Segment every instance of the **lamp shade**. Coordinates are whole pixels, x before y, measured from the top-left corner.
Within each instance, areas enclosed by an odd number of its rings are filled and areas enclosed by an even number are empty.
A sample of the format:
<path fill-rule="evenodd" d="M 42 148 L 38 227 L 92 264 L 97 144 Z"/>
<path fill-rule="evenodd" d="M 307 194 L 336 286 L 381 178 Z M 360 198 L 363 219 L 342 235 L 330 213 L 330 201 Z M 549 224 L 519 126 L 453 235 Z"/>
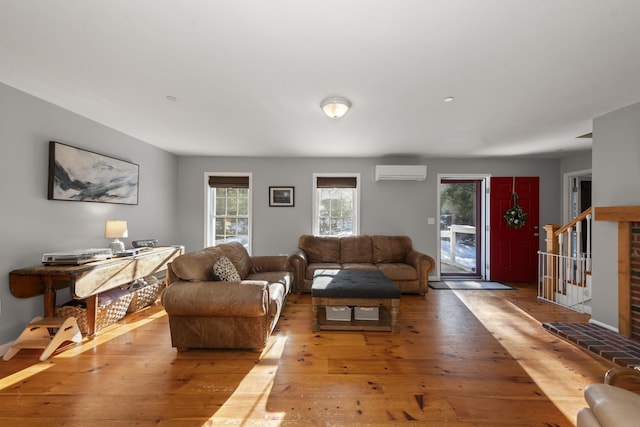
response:
<path fill-rule="evenodd" d="M 105 238 L 112 238 L 116 239 L 121 238 L 128 237 L 127 221 L 115 220 L 110 220 L 105 222 Z"/>
<path fill-rule="evenodd" d="M 321 107 L 323 111 L 328 117 L 333 118 L 339 118 L 343 116 L 348 112 L 351 107 L 351 103 L 348 99 L 341 97 L 330 97 L 325 99 L 321 103 Z"/>

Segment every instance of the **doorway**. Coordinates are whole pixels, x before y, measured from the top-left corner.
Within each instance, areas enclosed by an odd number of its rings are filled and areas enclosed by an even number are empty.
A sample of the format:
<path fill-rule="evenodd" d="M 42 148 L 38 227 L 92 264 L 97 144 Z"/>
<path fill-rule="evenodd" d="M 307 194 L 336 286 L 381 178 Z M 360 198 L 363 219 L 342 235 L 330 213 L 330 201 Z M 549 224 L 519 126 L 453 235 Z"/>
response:
<path fill-rule="evenodd" d="M 564 224 L 568 223 L 592 205 L 591 192 L 592 194 L 592 177 L 591 170 L 584 170 L 565 174 L 565 197 Z M 591 248 L 587 248 L 588 240 L 583 238 L 581 247 L 582 254 L 591 253 Z M 574 257 L 578 255 L 575 251 L 576 249 L 576 232 L 574 227 L 573 236 Z M 586 234 L 587 226 L 587 220 L 582 220 L 582 231 Z"/>
<path fill-rule="evenodd" d="M 485 239 L 483 231 L 484 218 L 483 214 L 485 205 L 483 196 L 487 178 L 459 177 L 441 177 L 439 192 L 439 216 L 440 220 L 439 229 L 440 248 L 439 255 L 439 273 L 441 279 L 469 278 L 480 279 L 484 278 L 484 256 Z"/>

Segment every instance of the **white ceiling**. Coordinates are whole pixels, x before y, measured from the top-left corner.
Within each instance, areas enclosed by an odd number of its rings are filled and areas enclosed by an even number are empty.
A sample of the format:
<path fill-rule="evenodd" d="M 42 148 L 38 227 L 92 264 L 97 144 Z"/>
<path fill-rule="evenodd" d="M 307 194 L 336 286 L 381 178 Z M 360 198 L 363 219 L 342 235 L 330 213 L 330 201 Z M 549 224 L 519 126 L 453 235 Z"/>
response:
<path fill-rule="evenodd" d="M 388 156 L 471 157 L 502 156 L 557 157 L 573 150 L 590 149 L 591 138 L 575 138 L 592 131 L 592 118 L 640 101 L 640 0 L 365 0 L 0 0 L 0 81 L 178 155 L 321 157 L 377 157 Z M 352 100 L 353 108 L 343 119 L 331 120 L 322 115 L 319 105 L 323 98 L 339 94 Z M 456 97 L 452 103 L 442 102 L 446 96 Z"/>

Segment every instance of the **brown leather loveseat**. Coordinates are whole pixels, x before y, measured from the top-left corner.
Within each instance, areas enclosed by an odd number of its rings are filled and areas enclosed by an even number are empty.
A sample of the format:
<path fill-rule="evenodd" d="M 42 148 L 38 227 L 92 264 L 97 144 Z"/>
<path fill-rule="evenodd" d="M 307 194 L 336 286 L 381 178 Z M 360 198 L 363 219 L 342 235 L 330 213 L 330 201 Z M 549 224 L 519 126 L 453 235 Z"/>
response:
<path fill-rule="evenodd" d="M 369 270 L 376 269 L 381 271 L 400 288 L 401 292 L 425 294 L 428 290 L 428 275 L 435 265 L 435 261 L 429 256 L 413 249 L 411 237 L 405 236 L 368 235 L 333 237 L 302 235 L 299 239 L 297 248 L 289 257 L 289 264 L 294 277 L 295 288 L 297 292 L 310 292 L 314 272 L 319 269 L 350 269 Z"/>
<path fill-rule="evenodd" d="M 290 275 L 286 256 L 250 256 L 241 243 L 226 243 L 181 255 L 168 265 L 167 286 L 162 295 L 162 303 L 169 317 L 172 345 L 181 351 L 190 348 L 229 348 L 262 350 L 275 327 L 290 290 L 292 279 Z"/>

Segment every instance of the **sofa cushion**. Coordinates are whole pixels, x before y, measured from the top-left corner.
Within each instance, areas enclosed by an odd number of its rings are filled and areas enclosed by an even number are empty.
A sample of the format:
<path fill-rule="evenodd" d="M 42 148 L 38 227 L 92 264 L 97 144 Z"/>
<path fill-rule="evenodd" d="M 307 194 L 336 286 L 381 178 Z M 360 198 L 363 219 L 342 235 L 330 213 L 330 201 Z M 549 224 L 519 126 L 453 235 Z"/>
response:
<path fill-rule="evenodd" d="M 212 280 L 216 281 L 239 282 L 241 281 L 241 277 L 233 264 L 226 256 L 222 256 L 215 262 L 212 268 L 211 272 L 211 276 Z"/>
<path fill-rule="evenodd" d="M 246 278 L 251 270 L 251 259 L 245 247 L 239 242 L 224 243 L 218 246 L 226 257 L 232 262 L 242 279 Z"/>
<path fill-rule="evenodd" d="M 347 264 L 342 264 L 342 269 L 347 270 L 376 270 L 378 269 L 376 265 L 371 263 L 345 263 Z"/>
<path fill-rule="evenodd" d="M 366 235 L 362 235 L 358 236 L 346 236 L 340 238 L 340 248 L 341 262 L 342 264 L 349 263 L 371 263 L 372 257 L 372 245 L 370 236 Z"/>
<path fill-rule="evenodd" d="M 375 266 L 386 275 L 385 276 L 394 281 L 418 280 L 418 274 L 417 269 L 409 265 L 402 263 L 380 263 Z"/>
<path fill-rule="evenodd" d="M 211 276 L 211 270 L 213 265 L 222 254 L 221 249 L 214 247 L 209 247 L 198 251 L 192 252 L 178 256 L 171 264 L 171 267 L 176 276 L 181 280 L 194 282 L 209 281 Z"/>
<path fill-rule="evenodd" d="M 304 251 L 307 254 L 309 263 L 319 262 L 340 263 L 340 239 L 335 237 L 324 237 L 308 235 L 304 235 L 299 238 L 298 247 Z"/>
<path fill-rule="evenodd" d="M 269 311 L 270 333 L 272 332 L 279 318 L 283 308 L 286 296 L 285 290 L 284 286 L 280 283 L 271 283 L 269 286 Z"/>
<path fill-rule="evenodd" d="M 384 263 L 403 262 L 412 248 L 412 240 L 407 236 L 393 236 L 376 235 L 371 236 L 372 242 L 372 259 L 373 263 Z"/>
<path fill-rule="evenodd" d="M 292 277 L 290 273 L 286 271 L 274 271 L 270 272 L 251 273 L 246 279 L 253 280 L 257 280 L 266 281 L 270 283 L 278 283 L 284 286 L 285 295 L 288 295 L 290 291 L 292 283 Z"/>

